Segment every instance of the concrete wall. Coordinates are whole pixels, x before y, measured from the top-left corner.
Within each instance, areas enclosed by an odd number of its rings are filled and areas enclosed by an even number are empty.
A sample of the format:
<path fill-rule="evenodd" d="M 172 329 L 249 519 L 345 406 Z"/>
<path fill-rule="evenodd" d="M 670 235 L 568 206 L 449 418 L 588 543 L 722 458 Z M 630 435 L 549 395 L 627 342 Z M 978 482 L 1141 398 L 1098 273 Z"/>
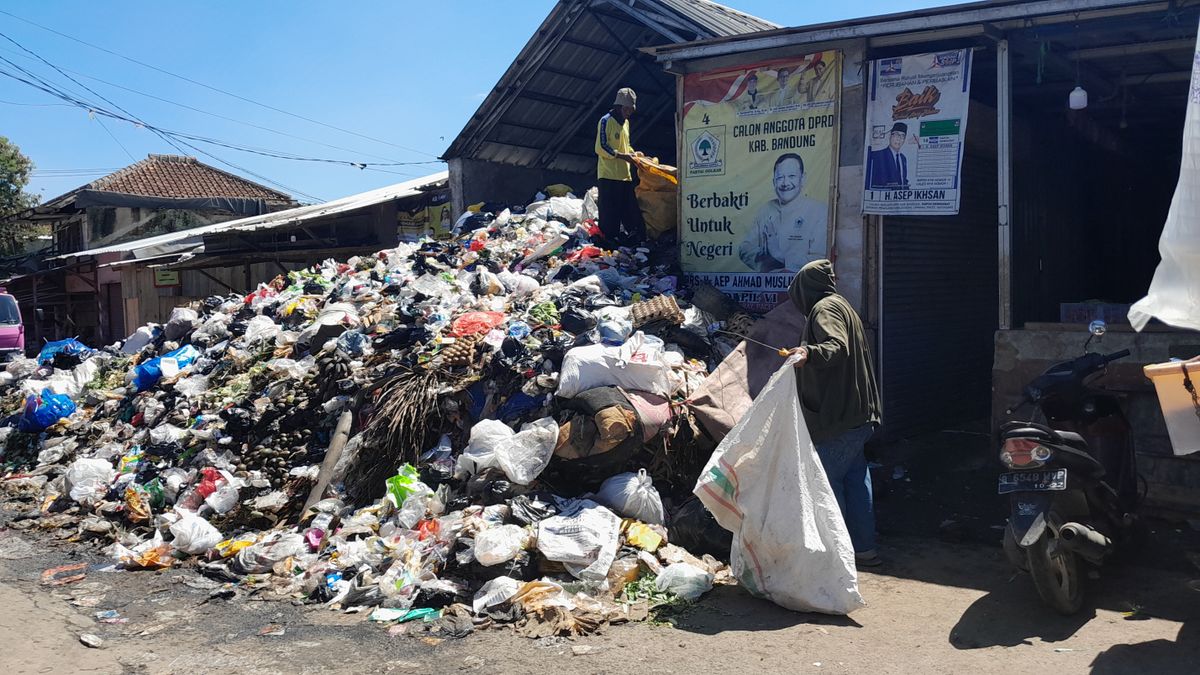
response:
<path fill-rule="evenodd" d="M 595 184 L 595 173 L 580 174 L 515 166 L 464 158 L 453 158 L 448 161 L 453 210 L 456 218 L 464 212 L 467 206 L 484 201 L 497 201 L 519 204 L 527 204 L 537 192 L 548 185 L 559 183 L 570 185 L 579 196 Z"/>
<path fill-rule="evenodd" d="M 1200 513 L 1200 456 L 1174 457 L 1154 387 L 1141 371 L 1144 365 L 1166 362 L 1173 357 L 1189 357 L 1200 353 L 1200 335 L 1162 330 L 1135 333 L 1126 326 L 1110 326 L 1109 333 L 1092 349 L 1106 353 L 1130 349 L 1133 355 L 1112 364 L 1105 375 L 1096 384 L 1120 396 L 1133 429 L 1135 447 L 1138 453 L 1138 469 L 1149 485 L 1148 505 L 1156 509 L 1195 516 Z M 1020 401 L 1023 386 L 1052 365 L 1081 355 L 1087 333 L 1085 325 L 1031 324 L 1024 330 L 999 331 L 996 335 L 993 372 L 992 431 L 1011 418 L 1004 411 Z M 1017 417 L 1028 417 L 1027 411 Z"/>

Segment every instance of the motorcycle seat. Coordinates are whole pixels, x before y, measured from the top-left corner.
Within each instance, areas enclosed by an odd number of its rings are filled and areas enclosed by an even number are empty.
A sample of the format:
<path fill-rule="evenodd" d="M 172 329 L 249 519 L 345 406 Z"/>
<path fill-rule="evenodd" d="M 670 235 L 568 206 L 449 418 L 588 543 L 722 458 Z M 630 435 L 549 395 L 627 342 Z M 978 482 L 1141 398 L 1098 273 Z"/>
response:
<path fill-rule="evenodd" d="M 1088 448 L 1086 440 L 1077 433 L 1065 431 L 1056 431 L 1055 433 L 1063 440 L 1065 444 L 1076 449 L 1083 450 L 1087 450 Z"/>

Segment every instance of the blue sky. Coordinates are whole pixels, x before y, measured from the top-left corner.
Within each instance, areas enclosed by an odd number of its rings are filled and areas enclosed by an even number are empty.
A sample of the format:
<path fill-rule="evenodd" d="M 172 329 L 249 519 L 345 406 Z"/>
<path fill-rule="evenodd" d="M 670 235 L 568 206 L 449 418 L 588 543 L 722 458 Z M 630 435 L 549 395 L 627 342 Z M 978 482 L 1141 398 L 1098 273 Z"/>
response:
<path fill-rule="evenodd" d="M 159 73 L 0 13 L 0 31 L 151 125 L 232 143 L 308 157 L 383 162 L 433 161 L 444 150 L 555 3 L 551 0 L 475 0 L 338 2 L 221 0 L 184 2 L 155 0 L 5 0 L 1 10 L 193 80 L 361 135 L 353 135 L 271 110 Z M 90 118 L 87 112 L 57 100 L 8 77 L 0 76 L 0 130 L 35 161 L 38 171 L 29 189 L 49 199 L 107 173 L 64 172 L 71 170 L 112 170 L 154 153 L 178 153 L 153 133 L 128 122 Z M 198 144 L 228 162 L 276 181 L 305 201 L 336 198 L 440 170 L 441 164 L 381 167 L 376 170 L 272 158 Z M 843 0 L 834 3 L 732 0 L 729 5 L 783 25 L 799 25 L 948 4 L 934 0 Z M 97 98 L 0 37 L 0 56 L 93 101 Z M 141 95 L 146 94 L 236 120 L 222 119 Z M 228 168 L 201 154 L 201 161 Z M 0 69 L 15 71 L 1 60 Z"/>

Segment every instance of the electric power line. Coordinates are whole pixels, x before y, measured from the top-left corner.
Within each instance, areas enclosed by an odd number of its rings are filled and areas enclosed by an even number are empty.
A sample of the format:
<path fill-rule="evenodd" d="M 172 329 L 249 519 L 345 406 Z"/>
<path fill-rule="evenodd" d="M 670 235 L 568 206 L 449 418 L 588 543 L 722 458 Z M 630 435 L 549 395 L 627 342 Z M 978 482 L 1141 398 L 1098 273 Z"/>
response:
<path fill-rule="evenodd" d="M 0 60 L 13 66 L 37 81 L 30 81 L 0 68 L 0 74 L 26 84 L 92 113 L 130 122 L 148 129 L 159 136 L 173 147 L 182 155 L 189 154 L 177 145 L 161 130 L 138 120 L 122 116 L 77 98 L 59 88 L 55 85 L 32 73 L 4 57 L 0 56 Z M 282 184 L 249 170 L 229 162 L 215 155 L 186 142 L 180 141 L 186 146 L 218 162 L 287 191 L 318 201 L 325 201 L 320 198 Z"/>
<path fill-rule="evenodd" d="M 124 152 L 129 158 L 131 162 L 136 162 L 137 160 L 121 141 L 111 132 L 100 117 L 96 117 L 95 119 L 101 127 Z"/>
<path fill-rule="evenodd" d="M 0 100 L 0 104 L 19 106 L 38 107 L 74 107 L 69 104 L 61 103 L 33 103 L 17 102 L 4 100 Z"/>
<path fill-rule="evenodd" d="M 441 164 L 441 160 L 410 162 L 365 162 L 346 160 L 308 157 L 286 152 L 231 143 L 208 137 L 170 130 L 150 124 L 91 89 L 66 73 L 60 68 L 34 52 L 24 47 L 5 34 L 0 33 L 1 37 L 11 42 L 85 89 L 121 111 L 126 117 L 107 111 L 102 111 L 100 107 L 72 95 L 68 100 L 81 106 L 87 106 L 90 112 L 100 112 L 116 119 L 120 119 L 145 128 L 156 134 L 182 154 L 187 154 L 174 142 L 182 138 L 247 153 L 288 160 L 321 163 L 340 164 L 362 169 L 369 167 Z M 46 86 L 58 90 L 58 93 L 50 92 L 56 96 L 60 93 L 71 94 L 1 55 L 0 60 L 7 63 Z"/>
<path fill-rule="evenodd" d="M 275 134 L 330 148 L 374 158 L 387 160 L 398 165 L 405 163 L 392 158 L 373 154 L 327 143 L 281 131 L 199 108 L 125 86 L 91 75 L 63 67 L 67 72 L 119 89 L 175 106 L 220 119 Z M 0 49 L 9 53 L 28 58 L 32 57 L 21 55 L 9 50 Z M 46 105 L 67 105 L 65 104 L 42 104 Z M 439 163 L 438 161 L 418 163 Z"/>
<path fill-rule="evenodd" d="M 161 73 L 251 104 L 344 133 L 412 152 L 436 158 L 434 154 L 397 144 L 323 122 L 236 94 L 170 71 L 91 43 L 0 9 L 0 13 L 59 36 Z"/>

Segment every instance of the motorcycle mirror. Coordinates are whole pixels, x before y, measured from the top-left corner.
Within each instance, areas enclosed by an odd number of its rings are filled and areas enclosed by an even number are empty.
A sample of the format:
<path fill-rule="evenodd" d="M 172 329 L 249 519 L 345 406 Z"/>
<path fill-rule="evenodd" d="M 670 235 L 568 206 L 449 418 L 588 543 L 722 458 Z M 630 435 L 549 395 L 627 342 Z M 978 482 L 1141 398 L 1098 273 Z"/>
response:
<path fill-rule="evenodd" d="M 1094 320 L 1089 325 L 1089 337 L 1085 343 L 1084 348 L 1084 352 L 1087 353 L 1091 344 L 1094 339 L 1101 338 L 1107 331 L 1107 324 L 1101 320 Z"/>

